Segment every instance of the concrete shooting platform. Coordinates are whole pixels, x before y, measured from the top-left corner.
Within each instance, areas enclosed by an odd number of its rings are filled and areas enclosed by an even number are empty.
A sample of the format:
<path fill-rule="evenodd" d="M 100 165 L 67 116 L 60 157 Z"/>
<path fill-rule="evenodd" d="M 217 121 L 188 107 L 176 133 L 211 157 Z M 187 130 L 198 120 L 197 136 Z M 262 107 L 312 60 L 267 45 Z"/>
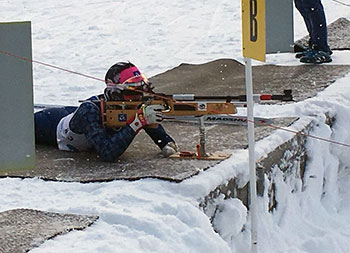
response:
<path fill-rule="evenodd" d="M 36 151 L 37 164 L 34 170 L 30 170 L 7 172 L 1 171 L 0 176 L 27 177 L 36 177 L 48 180 L 87 182 L 109 181 L 117 179 L 135 180 L 142 178 L 159 178 L 179 182 L 215 165 L 221 161 L 192 160 L 172 159 L 162 157 L 158 148 L 142 130 L 128 149 L 116 163 L 102 162 L 94 152 L 75 153 L 60 151 L 54 148 L 45 146 L 37 146 Z M 156 92 L 177 93 L 193 93 L 197 95 L 232 95 L 245 94 L 244 67 L 241 63 L 231 59 L 220 59 L 208 63 L 196 65 L 190 64 L 183 64 L 171 70 L 151 78 Z M 288 66 L 265 65 L 253 67 L 254 93 L 265 93 L 282 94 L 284 89 L 292 89 L 294 98 L 296 102 L 313 96 L 350 71 L 350 67 L 346 65 L 310 65 Z M 242 149 L 247 147 L 247 139 L 246 126 L 220 125 L 207 125 L 207 152 L 223 151 L 229 152 L 235 149 Z M 186 123 L 163 122 L 162 124 L 170 135 L 175 139 L 181 150 L 195 151 L 195 147 L 199 140 L 199 129 L 198 124 Z M 256 124 L 256 140 L 258 141 L 272 133 L 276 129 L 266 125 Z M 272 119 L 272 125 L 279 127 L 286 127 L 297 119 L 286 118 L 288 119 Z"/>
<path fill-rule="evenodd" d="M 221 161 L 171 159 L 162 157 L 158 148 L 142 130 L 128 149 L 116 163 L 102 162 L 94 152 L 76 153 L 60 151 L 51 147 L 37 146 L 36 151 L 37 164 L 34 170 L 6 172 L 0 172 L 0 176 L 29 177 L 36 177 L 49 180 L 85 182 L 111 181 L 117 179 L 135 180 L 142 178 L 159 178 L 179 182 L 215 165 Z M 244 65 L 232 59 L 220 59 L 208 63 L 196 65 L 192 64 L 184 64 L 151 78 L 156 92 L 163 92 L 168 94 L 179 93 L 193 93 L 197 95 L 234 95 L 245 94 L 245 74 Z M 265 93 L 282 94 L 284 89 L 292 89 L 295 102 L 315 95 L 336 80 L 350 71 L 350 67 L 346 65 L 309 65 L 287 66 L 264 65 L 253 67 L 254 93 Z M 247 139 L 246 126 L 218 125 L 207 125 L 207 152 L 229 152 L 235 149 L 242 149 L 247 147 Z M 163 122 L 162 124 L 170 135 L 175 139 L 181 150 L 195 151 L 195 147 L 199 140 L 199 129 L 198 124 L 186 123 Z M 272 133 L 275 129 L 268 125 L 262 125 L 256 124 L 256 140 L 258 141 Z M 272 119 L 272 125 L 279 127 L 285 127 L 291 124 L 295 119 L 288 118 L 286 119 Z"/>
<path fill-rule="evenodd" d="M 47 180 L 52 180 L 74 182 L 100 182 L 120 179 L 133 180 L 144 178 L 158 178 L 176 182 L 180 182 L 204 170 L 208 170 L 221 161 L 191 160 L 185 160 L 164 158 L 160 155 L 160 151 L 142 130 L 137 136 L 127 151 L 114 163 L 107 163 L 100 160 L 95 152 L 77 153 L 59 151 L 53 147 L 41 146 L 36 146 L 36 166 L 33 170 L 11 171 L 0 171 L 0 177 L 18 177 L 22 178 L 35 177 Z M 175 68 L 150 78 L 156 88 L 154 92 L 162 92 L 167 94 L 180 93 L 193 93 L 197 95 L 236 95 L 245 94 L 245 71 L 243 65 L 232 59 L 221 59 L 203 64 L 182 64 Z M 84 216 L 68 214 L 58 214 L 26 209 L 16 209 L 0 213 L 0 252 L 25 252 L 39 245 L 44 241 L 58 235 L 74 229 L 84 229 L 96 220 L 98 216 Z M 324 65 L 279 66 L 267 65 L 253 67 L 254 93 L 263 93 L 282 94 L 284 89 L 292 89 L 295 102 L 314 96 L 338 79 L 350 72 L 350 65 Z M 291 171 L 302 178 L 303 169 L 307 156 L 305 148 L 306 136 L 296 135 L 294 137 L 276 147 L 271 147 L 271 152 L 265 157 L 257 158 L 258 192 L 260 196 L 264 190 L 263 175 L 270 173 L 273 166 L 277 167 L 282 171 Z M 246 126 L 240 125 L 206 125 L 207 135 L 207 152 L 221 151 L 230 152 L 236 149 L 247 149 L 247 133 Z M 227 198 L 237 197 L 247 204 L 248 185 L 239 186 L 235 177 L 226 182 L 220 183 L 206 196 L 199 200 L 200 206 L 208 216 L 215 215 L 208 210 L 216 210 L 210 205 L 215 205 L 215 198 L 222 193 Z M 169 134 L 174 137 L 181 150 L 194 151 L 199 139 L 198 124 L 166 122 L 162 123 Z M 340 19 L 329 26 L 329 39 L 332 50 L 350 50 L 350 20 Z M 257 124 L 255 129 L 257 145 L 261 139 L 272 136 L 276 129 L 269 125 Z M 272 119 L 271 125 L 278 127 L 284 127 L 306 120 L 294 118 Z M 312 126 L 311 122 L 299 131 L 307 133 Z M 272 194 L 270 208 L 275 205 Z M 305 38 L 297 43 L 301 43 L 308 40 Z M 268 190 L 273 194 L 273 189 Z"/>

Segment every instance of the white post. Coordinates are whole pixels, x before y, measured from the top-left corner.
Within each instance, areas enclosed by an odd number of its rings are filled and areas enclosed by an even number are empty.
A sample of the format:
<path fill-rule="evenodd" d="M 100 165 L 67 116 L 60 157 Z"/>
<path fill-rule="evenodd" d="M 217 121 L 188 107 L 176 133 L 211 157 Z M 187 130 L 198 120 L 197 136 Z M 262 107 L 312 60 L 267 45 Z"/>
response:
<path fill-rule="evenodd" d="M 256 205 L 257 197 L 256 180 L 255 157 L 255 140 L 254 127 L 253 96 L 252 73 L 251 59 L 246 57 L 245 58 L 245 69 L 246 89 L 247 103 L 248 133 L 249 155 L 250 182 L 250 204 L 251 226 L 251 253 L 257 253 L 257 214 Z"/>

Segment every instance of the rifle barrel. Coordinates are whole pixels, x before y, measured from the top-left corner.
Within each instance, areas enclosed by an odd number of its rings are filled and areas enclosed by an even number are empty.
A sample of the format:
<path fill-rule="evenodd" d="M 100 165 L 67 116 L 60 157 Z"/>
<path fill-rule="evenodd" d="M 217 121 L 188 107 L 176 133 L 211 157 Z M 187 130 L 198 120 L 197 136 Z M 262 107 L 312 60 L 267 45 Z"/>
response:
<path fill-rule="evenodd" d="M 211 100 L 224 100 L 228 102 L 235 101 L 245 102 L 247 99 L 246 95 L 223 96 L 197 96 L 193 94 L 176 94 L 172 95 L 164 95 L 175 100 L 182 101 L 206 100 L 210 101 Z M 254 99 L 254 101 L 267 100 L 274 100 L 289 101 L 293 101 L 292 92 L 292 90 L 284 90 L 284 93 L 275 95 L 271 94 L 255 94 L 253 95 Z"/>
<path fill-rule="evenodd" d="M 231 96 L 199 96 L 192 94 L 174 94 L 171 96 L 169 96 L 173 99 L 179 101 L 186 101 L 205 100 L 209 100 L 207 101 L 216 100 L 221 100 L 230 101 L 235 100 L 242 101 L 246 101 L 246 97 L 245 95 Z"/>

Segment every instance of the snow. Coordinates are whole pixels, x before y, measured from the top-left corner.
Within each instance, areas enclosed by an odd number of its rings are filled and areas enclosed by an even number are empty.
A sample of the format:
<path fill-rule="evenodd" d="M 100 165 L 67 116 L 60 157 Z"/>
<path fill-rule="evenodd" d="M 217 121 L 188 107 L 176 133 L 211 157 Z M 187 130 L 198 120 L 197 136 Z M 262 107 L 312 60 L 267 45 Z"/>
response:
<path fill-rule="evenodd" d="M 46 242 L 30 252 L 249 252 L 250 242 L 250 215 L 238 199 L 219 200 L 217 215 L 213 222 L 215 229 L 206 215 L 198 207 L 198 199 L 204 196 L 218 184 L 233 176 L 239 176 L 243 185 L 248 179 L 248 155 L 246 151 L 236 150 L 231 158 L 213 168 L 179 184 L 153 179 L 146 179 L 133 182 L 123 181 L 84 184 L 41 181 L 37 179 L 1 179 L 0 211 L 16 208 L 31 208 L 46 211 L 99 215 L 100 219 L 92 226 L 82 231 L 74 231 Z M 33 44 L 33 59 L 103 79 L 106 70 L 117 61 L 130 60 L 149 76 L 155 75 L 185 62 L 190 63 L 202 63 L 220 58 L 233 58 L 242 62 L 241 45 L 240 1 L 220 0 L 216 1 L 196 0 L 163 1 L 157 0 L 142 1 L 108 0 L 63 1 L 49 0 L 45 1 L 5 0 L 2 4 L 2 22 L 32 20 Z M 349 147 L 334 144 L 310 138 L 307 145 L 309 158 L 303 188 L 300 180 L 290 177 L 287 181 L 279 170 L 274 171 L 278 208 L 273 212 L 267 212 L 267 196 L 258 198 L 258 252 L 309 252 L 347 252 L 350 247 L 350 203 L 348 193 L 350 189 L 350 166 Z M 296 126 L 299 130 L 308 121 L 306 116 L 322 115 L 316 119 L 318 126 L 312 134 L 324 138 L 348 144 L 350 140 L 350 75 L 347 75 L 313 98 L 298 103 L 285 105 L 258 105 L 255 109 L 256 116 L 299 116 L 304 118 Z M 104 86 L 102 82 L 35 64 L 34 69 L 34 103 L 78 105 L 78 100 L 101 92 Z M 350 19 L 349 8 L 333 1 L 323 1 L 329 24 L 341 16 Z M 291 133 L 280 131 L 256 145 L 256 154 L 263 155 L 279 141 L 290 138 Z M 285 65 L 299 65 L 293 54 L 267 55 L 267 63 Z M 334 51 L 333 64 L 350 64 L 350 51 Z M 295 38 L 300 38 L 307 33 L 299 13 L 295 11 Z M 337 119 L 332 129 L 324 123 L 323 112 L 328 112 Z"/>

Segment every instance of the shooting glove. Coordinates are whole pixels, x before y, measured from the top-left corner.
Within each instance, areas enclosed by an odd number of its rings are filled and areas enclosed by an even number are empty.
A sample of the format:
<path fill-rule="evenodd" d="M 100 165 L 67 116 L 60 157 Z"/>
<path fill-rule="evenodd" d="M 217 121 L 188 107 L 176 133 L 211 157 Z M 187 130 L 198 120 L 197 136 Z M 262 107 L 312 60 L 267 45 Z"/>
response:
<path fill-rule="evenodd" d="M 145 126 L 153 124 L 157 124 L 161 122 L 163 119 L 163 115 L 161 111 L 165 109 L 166 108 L 162 105 L 156 104 L 158 105 L 142 105 L 141 107 L 136 114 L 135 117 L 131 119 L 128 123 L 131 128 L 136 132 L 140 130 Z"/>
<path fill-rule="evenodd" d="M 174 142 L 170 142 L 168 143 L 163 147 L 161 151 L 164 157 L 169 157 L 169 156 L 174 154 L 178 152 L 179 149 L 176 143 Z"/>

